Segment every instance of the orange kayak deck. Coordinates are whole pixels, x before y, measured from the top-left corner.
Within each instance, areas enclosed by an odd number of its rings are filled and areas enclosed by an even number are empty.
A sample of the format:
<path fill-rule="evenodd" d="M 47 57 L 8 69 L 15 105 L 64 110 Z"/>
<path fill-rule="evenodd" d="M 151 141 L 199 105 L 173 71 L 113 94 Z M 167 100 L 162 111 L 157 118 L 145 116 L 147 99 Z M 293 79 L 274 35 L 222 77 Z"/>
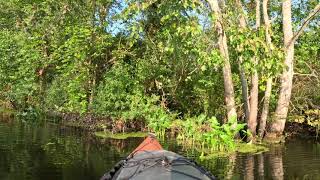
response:
<path fill-rule="evenodd" d="M 163 149 L 159 142 L 155 137 L 156 136 L 149 135 L 133 152 L 128 156 L 131 157 L 138 153 L 148 151 L 158 151 L 163 150 Z"/>

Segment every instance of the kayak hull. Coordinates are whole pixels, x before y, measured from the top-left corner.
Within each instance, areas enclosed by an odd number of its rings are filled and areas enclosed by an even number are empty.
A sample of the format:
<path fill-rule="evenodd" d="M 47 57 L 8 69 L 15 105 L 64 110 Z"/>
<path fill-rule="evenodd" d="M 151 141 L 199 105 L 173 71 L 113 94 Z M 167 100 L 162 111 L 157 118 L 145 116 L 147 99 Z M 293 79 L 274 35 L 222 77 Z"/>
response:
<path fill-rule="evenodd" d="M 163 150 L 160 144 L 156 138 L 152 136 L 149 136 L 130 154 L 126 160 L 120 162 L 109 172 L 102 177 L 101 180 L 125 180 L 129 179 L 134 180 L 150 180 L 148 179 L 157 180 L 211 180 L 215 178 L 210 172 L 199 166 L 193 161 L 175 153 L 170 151 Z"/>

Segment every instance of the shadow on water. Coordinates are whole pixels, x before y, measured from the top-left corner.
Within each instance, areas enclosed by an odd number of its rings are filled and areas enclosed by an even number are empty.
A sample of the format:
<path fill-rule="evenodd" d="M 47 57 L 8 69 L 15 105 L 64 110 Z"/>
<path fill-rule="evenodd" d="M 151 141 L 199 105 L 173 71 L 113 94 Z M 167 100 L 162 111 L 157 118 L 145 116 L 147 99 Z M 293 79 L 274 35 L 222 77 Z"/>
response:
<path fill-rule="evenodd" d="M 97 179 L 109 169 L 111 169 L 115 163 L 124 158 L 142 141 L 142 138 L 129 138 L 125 140 L 104 139 L 98 138 L 87 132 L 72 128 L 65 127 L 50 123 L 36 124 L 28 124 L 17 121 L 10 120 L 0 117 L 0 179 L 77 179 Z M 174 140 L 162 142 L 164 148 L 194 159 L 221 179 L 320 179 L 320 145 L 313 142 L 303 141 L 299 141 L 289 142 L 284 145 L 271 146 L 270 151 L 260 154 L 236 154 L 225 157 L 218 157 L 208 160 L 199 160 L 199 154 L 192 149 L 186 149 L 177 144 Z"/>

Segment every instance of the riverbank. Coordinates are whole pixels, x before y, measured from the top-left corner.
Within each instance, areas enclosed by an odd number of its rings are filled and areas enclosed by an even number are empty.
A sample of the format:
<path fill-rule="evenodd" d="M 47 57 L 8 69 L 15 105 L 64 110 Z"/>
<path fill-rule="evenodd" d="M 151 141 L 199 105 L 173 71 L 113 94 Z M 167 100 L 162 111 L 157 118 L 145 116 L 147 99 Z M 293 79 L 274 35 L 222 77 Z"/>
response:
<path fill-rule="evenodd" d="M 316 127 L 315 127 L 303 122 L 304 123 L 294 122 L 287 122 L 285 128 L 285 134 L 286 140 L 294 141 L 296 139 L 310 139 L 320 142 L 319 131 L 320 130 Z"/>
<path fill-rule="evenodd" d="M 117 133 L 122 132 L 144 132 L 148 131 L 147 125 L 142 121 L 138 121 L 140 122 L 134 124 L 129 120 L 127 124 L 124 120 L 114 120 L 110 117 L 102 116 L 97 116 L 92 114 L 82 115 L 74 113 L 59 113 L 55 114 L 51 114 L 50 116 L 59 118 L 63 124 L 70 126 L 79 127 L 93 131 L 105 131 Z M 320 142 L 319 134 L 319 130 L 316 126 L 312 126 L 305 122 L 297 122 L 287 121 L 285 128 L 285 140 L 293 140 L 297 138 L 302 139 L 315 139 Z M 175 135 L 175 126 L 169 134 Z"/>
<path fill-rule="evenodd" d="M 103 131 L 113 133 L 111 134 L 118 133 L 143 132 L 150 132 L 145 121 L 136 119 L 134 120 L 128 121 L 120 119 L 117 120 L 113 119 L 109 116 L 99 116 L 95 114 L 89 113 L 86 114 L 72 113 L 48 112 L 41 115 L 46 117 L 44 118 L 53 121 L 58 122 L 66 126 L 75 127 L 79 128 L 93 132 L 99 132 Z M 284 137 L 285 137 L 285 140 L 293 141 L 296 139 L 308 139 L 315 140 L 320 143 L 319 132 L 320 130 L 318 126 L 313 126 L 307 123 L 307 121 L 290 120 L 286 122 Z M 3 119 L 8 119 L 9 116 L 11 120 L 15 116 L 23 114 L 9 108 L 0 108 L 0 114 L 6 118 Z M 169 128 L 168 135 L 177 137 L 179 129 L 184 122 L 184 121 L 179 120 L 172 123 L 172 127 Z"/>

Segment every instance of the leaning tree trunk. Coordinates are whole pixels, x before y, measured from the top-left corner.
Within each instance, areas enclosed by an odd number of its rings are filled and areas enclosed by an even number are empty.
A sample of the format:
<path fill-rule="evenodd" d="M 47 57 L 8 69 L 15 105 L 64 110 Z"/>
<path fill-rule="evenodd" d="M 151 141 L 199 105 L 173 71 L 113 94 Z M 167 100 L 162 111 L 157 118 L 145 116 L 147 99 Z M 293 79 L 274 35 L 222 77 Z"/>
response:
<path fill-rule="evenodd" d="M 247 122 L 249 118 L 250 110 L 250 106 L 248 92 L 248 87 L 246 75 L 242 66 L 243 59 L 240 55 L 239 60 L 239 67 L 241 83 L 242 93 L 242 99 L 244 107 L 245 115 L 245 121 Z"/>
<path fill-rule="evenodd" d="M 240 77 L 241 81 L 242 95 L 242 100 L 244 105 L 245 115 L 245 121 L 247 122 L 249 118 L 250 110 L 250 106 L 248 94 L 248 88 L 247 79 L 246 75 L 242 66 L 243 59 L 244 58 L 240 55 L 238 59 L 239 60 L 238 64 L 239 64 Z M 237 0 L 236 3 L 237 7 L 240 12 L 239 24 L 241 29 L 246 29 L 247 26 L 246 21 L 244 14 L 243 8 L 240 0 Z"/>
<path fill-rule="evenodd" d="M 269 76 L 266 83 L 266 87 L 264 99 L 263 106 L 259 123 L 258 136 L 262 138 L 264 135 L 266 127 L 266 122 L 268 118 L 269 110 L 270 99 L 271 95 L 272 87 L 272 77 Z M 269 18 L 268 13 L 268 0 L 263 0 L 263 6 L 262 4 L 263 12 L 263 17 L 265 26 L 266 40 L 268 47 L 270 50 L 271 42 L 270 27 L 271 27 Z"/>
<path fill-rule="evenodd" d="M 236 110 L 234 94 L 234 89 L 233 85 L 231 68 L 229 60 L 229 55 L 227 43 L 227 39 L 222 23 L 222 17 L 220 8 L 217 0 L 207 0 L 210 5 L 211 9 L 213 12 L 216 19 L 215 24 L 216 29 L 218 33 L 218 39 L 219 49 L 222 57 L 224 61 L 223 69 L 224 83 L 224 93 L 227 112 L 227 116 L 228 120 L 232 119 L 237 117 Z"/>
<path fill-rule="evenodd" d="M 320 12 L 320 2 L 315 7 L 303 21 L 299 30 L 293 36 L 291 17 L 291 0 L 284 0 L 282 5 L 283 21 L 284 42 L 285 60 L 284 65 L 286 66 L 282 74 L 281 79 L 281 85 L 279 97 L 275 114 L 274 120 L 270 126 L 270 134 L 269 134 L 272 139 L 275 135 L 280 136 L 283 134 L 284 129 L 288 111 L 292 88 L 293 70 L 294 48 L 294 43 L 303 32 L 303 31 L 314 17 Z"/>
<path fill-rule="evenodd" d="M 271 95 L 272 87 L 272 77 L 270 77 L 267 79 L 266 86 L 265 94 L 264 98 L 263 107 L 261 113 L 261 115 L 259 123 L 258 136 L 262 138 L 263 138 L 266 128 L 266 123 L 268 118 L 269 112 L 270 99 Z"/>
<path fill-rule="evenodd" d="M 293 38 L 292 24 L 291 17 L 291 0 L 284 0 L 282 4 L 283 23 L 284 43 L 285 60 L 284 63 L 285 67 L 281 76 L 281 83 L 280 92 L 274 119 L 270 126 L 270 133 L 278 136 L 282 134 L 284 129 L 288 111 L 289 104 L 291 96 L 292 87 L 293 71 L 294 48 L 294 43 L 291 43 L 291 39 Z"/>
<path fill-rule="evenodd" d="M 258 80 L 259 82 L 257 68 L 255 67 L 253 71 L 252 77 L 251 80 L 250 100 L 250 112 L 248 122 L 248 127 L 254 138 L 256 134 L 257 121 L 258 107 Z M 259 30 L 260 26 L 260 0 L 256 0 L 256 27 L 257 31 Z M 253 60 L 256 67 L 258 63 L 258 58 L 254 56 Z"/>

